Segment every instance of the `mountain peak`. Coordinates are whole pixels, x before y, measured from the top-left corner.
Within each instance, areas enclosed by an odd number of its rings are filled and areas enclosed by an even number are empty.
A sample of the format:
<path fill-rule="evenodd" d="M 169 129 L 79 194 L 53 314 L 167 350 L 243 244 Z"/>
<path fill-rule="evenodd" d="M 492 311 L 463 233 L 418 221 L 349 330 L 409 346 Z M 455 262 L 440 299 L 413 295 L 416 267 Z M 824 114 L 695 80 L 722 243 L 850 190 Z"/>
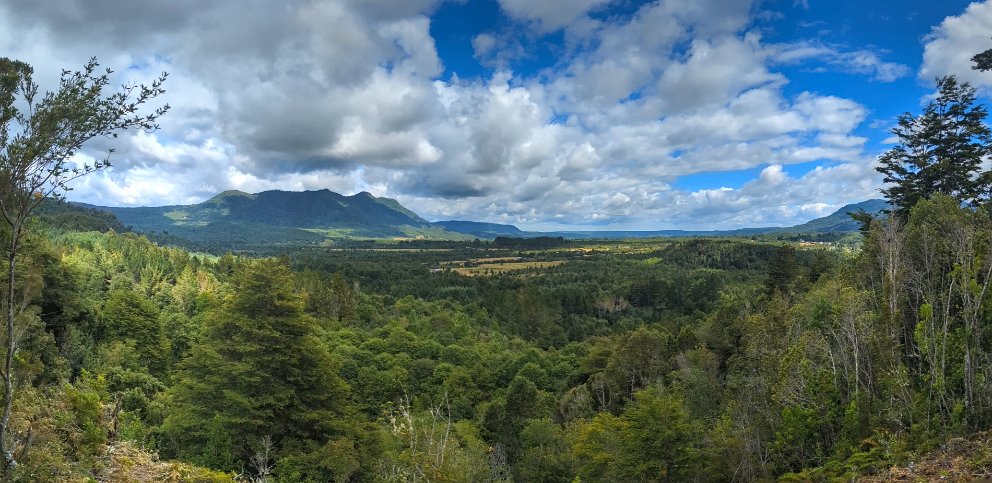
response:
<path fill-rule="evenodd" d="M 884 199 L 872 199 L 861 202 L 845 205 L 830 215 L 812 220 L 806 223 L 792 227 L 781 229 L 777 231 L 804 232 L 849 232 L 858 231 L 859 224 L 848 215 L 854 213 L 862 210 L 866 212 L 876 214 L 881 212 L 890 208 L 890 205 Z"/>
<path fill-rule="evenodd" d="M 211 201 L 215 200 L 218 201 L 230 198 L 243 197 L 252 198 L 256 196 L 256 194 L 249 193 L 238 190 L 226 190 L 212 197 L 206 201 Z"/>
<path fill-rule="evenodd" d="M 271 190 L 252 194 L 236 190 L 224 191 L 201 203 L 192 205 L 138 209 L 130 208 L 104 208 L 118 216 L 121 221 L 139 231 L 159 231 L 198 240 L 209 240 L 241 236 L 246 233 L 287 233 L 296 239 L 319 239 L 330 236 L 386 238 L 391 237 L 406 237 L 408 231 L 427 230 L 432 228 L 430 224 L 394 200 L 376 197 L 365 191 L 347 197 L 327 189 L 308 191 L 293 191 Z"/>

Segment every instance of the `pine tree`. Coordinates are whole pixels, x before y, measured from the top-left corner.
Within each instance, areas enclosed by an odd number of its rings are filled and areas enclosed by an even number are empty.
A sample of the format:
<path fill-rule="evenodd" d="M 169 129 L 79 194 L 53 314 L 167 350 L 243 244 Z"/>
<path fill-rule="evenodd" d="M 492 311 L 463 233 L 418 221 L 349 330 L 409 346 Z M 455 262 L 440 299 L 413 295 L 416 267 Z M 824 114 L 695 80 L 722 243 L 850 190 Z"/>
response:
<path fill-rule="evenodd" d="M 799 273 L 799 268 L 796 259 L 796 249 L 790 245 L 783 245 L 774 252 L 768 262 L 768 277 L 766 285 L 770 294 L 777 290 L 783 294 L 788 294 L 792 292 L 793 284 Z"/>
<path fill-rule="evenodd" d="M 985 72 L 992 70 L 992 49 L 987 49 L 973 56 L 971 60 L 974 64 L 971 69 Z"/>
<path fill-rule="evenodd" d="M 992 132 L 984 123 L 987 113 L 986 107 L 976 104 L 976 90 L 966 82 L 960 84 L 954 75 L 937 79 L 937 96 L 929 102 L 920 115 L 915 116 L 907 112 L 898 117 L 898 126 L 890 131 L 900 139 L 899 144 L 881 156 L 876 170 L 885 175 L 884 180 L 889 186 L 881 191 L 895 207 L 897 215 L 905 218 L 912 207 L 920 200 L 929 198 L 938 193 L 946 194 L 964 203 L 978 204 L 984 199 L 989 190 L 990 176 L 981 172 L 982 160 L 992 152 Z"/>
<path fill-rule="evenodd" d="M 213 313 L 202 342 L 193 347 L 188 358 L 181 363 L 176 383 L 169 394 L 173 404 L 163 426 L 176 445 L 177 455 L 194 461 L 209 449 L 211 462 L 238 461 L 247 466 L 255 445 L 265 436 L 270 436 L 278 457 L 336 441 L 350 431 L 348 386 L 338 374 L 338 364 L 320 338 L 319 324 L 304 313 L 304 298 L 294 292 L 289 269 L 276 261 L 263 260 L 244 264 L 233 276 L 234 294 L 223 309 Z M 231 445 L 226 449 L 233 458 L 227 459 L 218 445 L 226 441 Z"/>

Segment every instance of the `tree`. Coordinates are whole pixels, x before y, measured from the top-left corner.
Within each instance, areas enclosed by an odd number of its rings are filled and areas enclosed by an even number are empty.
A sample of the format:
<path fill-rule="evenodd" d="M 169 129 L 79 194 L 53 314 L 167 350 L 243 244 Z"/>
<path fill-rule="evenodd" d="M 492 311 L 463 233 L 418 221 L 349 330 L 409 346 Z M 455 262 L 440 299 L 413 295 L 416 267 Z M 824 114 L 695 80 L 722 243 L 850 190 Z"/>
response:
<path fill-rule="evenodd" d="M 350 448 L 349 455 L 355 451 L 353 440 L 347 437 L 353 429 L 350 418 L 349 387 L 339 374 L 340 364 L 322 340 L 318 322 L 304 312 L 305 299 L 295 291 L 291 273 L 285 265 L 273 260 L 261 260 L 243 264 L 233 276 L 233 294 L 224 306 L 208 314 L 203 339 L 191 349 L 188 357 L 180 365 L 168 395 L 172 405 L 163 425 L 178 456 L 223 470 L 236 469 L 225 465 L 232 462 L 248 465 L 256 451 L 252 447 L 260 437 L 269 434 L 281 472 L 290 471 L 299 474 L 316 471 L 330 447 Z M 300 458 L 291 464 L 282 458 L 294 454 Z M 332 478 L 324 475 L 313 480 L 329 482 Z M 337 472 L 333 478 L 346 478 L 350 475 Z M 219 418 L 211 427 L 204 423 Z M 294 481 L 305 479 L 285 477 Z"/>
<path fill-rule="evenodd" d="M 988 111 L 981 105 L 976 105 L 976 90 L 966 82 L 960 84 L 954 75 L 937 78 L 937 97 L 929 102 L 920 115 L 915 116 L 907 112 L 898 117 L 898 126 L 890 131 L 900 139 L 899 144 L 881 156 L 876 170 L 885 175 L 884 181 L 890 185 L 881 191 L 896 208 L 896 214 L 904 219 L 918 201 L 939 193 L 946 194 L 962 202 L 976 204 L 989 193 L 990 175 L 981 173 L 982 162 L 992 151 L 992 132 L 984 123 Z"/>
<path fill-rule="evenodd" d="M 130 290 L 117 289 L 112 291 L 103 305 L 101 312 L 103 335 L 102 339 L 109 342 L 133 340 L 136 348 L 148 370 L 155 375 L 161 377 L 166 371 L 171 349 L 163 329 L 158 308 L 152 301 Z"/>
<path fill-rule="evenodd" d="M 107 95 L 105 91 L 110 81 L 110 69 L 98 74 L 98 62 L 93 58 L 78 72 L 63 71 L 58 88 L 39 96 L 39 87 L 33 80 L 33 69 L 27 63 L 0 57 L 0 216 L 6 229 L 5 252 L 7 266 L 3 316 L 5 320 L 3 369 L 0 373 L 4 387 L 3 415 L 0 419 L 0 469 L 5 475 L 16 465 L 18 444 L 24 452 L 28 444 L 10 431 L 10 418 L 14 389 L 14 359 L 18 347 L 14 321 L 18 314 L 16 285 L 18 255 L 25 233 L 25 225 L 32 213 L 45 198 L 62 198 L 72 180 L 110 166 L 108 157 L 91 164 L 76 164 L 71 159 L 87 142 L 96 137 L 114 137 L 120 132 L 134 128 L 149 131 L 157 129 L 156 119 L 168 109 L 167 104 L 146 115 L 139 112 L 145 104 L 163 93 L 164 73 L 149 85 L 125 84 L 120 90 Z"/>
<path fill-rule="evenodd" d="M 540 394 L 535 384 L 524 376 L 517 375 L 511 382 L 507 388 L 505 398 L 493 402 L 485 411 L 482 418 L 485 428 L 490 431 L 492 438 L 504 450 L 510 462 L 516 461 L 521 449 L 520 432 L 527 425 L 527 420 L 540 415 Z"/>
<path fill-rule="evenodd" d="M 684 481 L 692 479 L 695 472 L 699 471 L 701 461 L 699 445 L 701 433 L 698 423 L 690 418 L 682 398 L 662 392 L 657 386 L 637 393 L 632 403 L 625 408 L 622 418 L 628 424 L 621 434 L 618 462 L 627 476 L 626 481 Z"/>
<path fill-rule="evenodd" d="M 859 227 L 859 231 L 863 237 L 867 238 L 871 230 L 872 223 L 878 218 L 877 214 L 868 212 L 863 209 L 859 209 L 858 211 L 848 213 L 849 217 L 858 223 Z"/>
<path fill-rule="evenodd" d="M 768 278 L 766 282 L 769 293 L 773 293 L 776 290 L 784 294 L 789 294 L 792 292 L 793 284 L 799 273 L 799 268 L 796 259 L 796 249 L 791 245 L 783 245 L 771 255 L 768 264 Z"/>
<path fill-rule="evenodd" d="M 982 72 L 992 70 L 992 49 L 988 49 L 975 55 L 970 60 L 976 64 L 972 66 L 972 70 L 984 71 Z"/>

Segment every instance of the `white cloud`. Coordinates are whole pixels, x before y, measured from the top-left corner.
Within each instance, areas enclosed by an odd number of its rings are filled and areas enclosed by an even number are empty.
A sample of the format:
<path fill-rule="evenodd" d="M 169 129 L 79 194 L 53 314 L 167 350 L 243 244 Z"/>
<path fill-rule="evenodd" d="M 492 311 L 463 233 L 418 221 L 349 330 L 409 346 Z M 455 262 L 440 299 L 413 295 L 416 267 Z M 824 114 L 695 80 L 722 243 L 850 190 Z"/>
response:
<path fill-rule="evenodd" d="M 554 31 L 566 26 L 591 10 L 605 5 L 614 0 L 544 0 L 540 1 L 526 0 L 499 0 L 500 6 L 512 17 L 527 21 L 535 22 L 540 30 L 547 31 Z"/>
<path fill-rule="evenodd" d="M 845 51 L 835 46 L 829 46 L 819 42 L 802 41 L 772 46 L 769 50 L 773 60 L 782 64 L 810 63 L 821 62 L 821 66 L 814 68 L 814 70 L 831 70 L 866 76 L 877 82 L 892 82 L 906 76 L 910 73 L 910 68 L 902 64 L 883 61 L 880 53 L 865 49 Z"/>
<path fill-rule="evenodd" d="M 315 2 L 134 2 L 157 12 L 130 23 L 131 7 L 114 9 L 116 2 L 69 0 L 62 6 L 18 0 L 0 5 L 0 50 L 54 73 L 96 54 L 109 65 L 130 66 L 120 76 L 144 79 L 168 69 L 168 102 L 174 106 L 155 135 L 138 134 L 120 139 L 114 170 L 80 180 L 72 197 L 100 204 L 177 204 L 201 200 L 225 189 L 330 189 L 348 194 L 362 189 L 397 198 L 427 218 L 467 218 L 552 228 L 595 223 L 616 228 L 729 227 L 788 222 L 870 196 L 879 183 L 864 159 L 864 139 L 852 133 L 866 118 L 866 109 L 854 101 L 811 93 L 785 94 L 786 79 L 774 66 L 818 57 L 882 81 L 898 73 L 874 54 L 844 53 L 814 45 L 771 46 L 750 25 L 754 9 L 751 0 L 661 1 L 646 3 L 630 16 L 597 20 L 588 15 L 610 1 L 546 2 L 501 0 L 503 10 L 540 32 L 562 29 L 565 43 L 555 64 L 536 74 L 521 75 L 510 68 L 523 45 L 505 33 L 479 33 L 470 39 L 475 56 L 498 70 L 489 78 L 440 80 L 445 68 L 431 34 L 429 16 L 438 1 L 358 0 Z M 672 187 L 678 176 L 765 167 L 757 179 L 739 188 L 685 192 Z M 788 165 L 825 160 L 835 164 L 797 178 L 788 177 Z M 98 156 L 108 145 L 93 145 L 86 155 Z"/>
<path fill-rule="evenodd" d="M 691 47 L 686 61 L 673 63 L 660 77 L 657 88 L 659 93 L 665 100 L 667 112 L 678 112 L 693 108 L 705 107 L 709 105 L 723 105 L 737 98 L 743 91 L 768 83 L 784 83 L 784 77 L 768 71 L 762 57 L 758 52 L 758 39 L 756 35 L 749 35 L 742 39 L 734 36 L 726 36 L 714 42 L 703 40 L 695 40 Z"/>
<path fill-rule="evenodd" d="M 974 85 L 988 88 L 992 87 L 992 72 L 982 72 L 971 69 L 972 65 L 970 59 L 976 54 L 992 47 L 992 2 L 976 2 L 969 5 L 962 14 L 945 18 L 942 23 L 934 27 L 929 35 L 924 40 L 923 63 L 919 71 L 919 77 L 925 81 L 932 82 L 935 78 L 951 74 L 957 75 L 961 80 L 970 82 Z"/>
<path fill-rule="evenodd" d="M 481 33 L 474 37 L 472 41 L 473 48 L 476 58 L 482 58 L 488 55 L 497 45 L 497 41 L 494 36 L 488 33 Z"/>

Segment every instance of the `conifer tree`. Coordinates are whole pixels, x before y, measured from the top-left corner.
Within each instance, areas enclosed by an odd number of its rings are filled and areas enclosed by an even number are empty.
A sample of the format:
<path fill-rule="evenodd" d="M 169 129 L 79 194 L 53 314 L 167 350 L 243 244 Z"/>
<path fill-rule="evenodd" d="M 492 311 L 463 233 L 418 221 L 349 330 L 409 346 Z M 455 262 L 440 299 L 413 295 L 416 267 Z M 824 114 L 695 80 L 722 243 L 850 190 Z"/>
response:
<path fill-rule="evenodd" d="M 338 373 L 338 363 L 321 340 L 318 322 L 304 313 L 305 299 L 294 291 L 289 269 L 277 261 L 261 260 L 243 264 L 234 274 L 234 294 L 221 309 L 212 313 L 203 339 L 182 363 L 170 396 L 174 405 L 164 423 L 164 428 L 173 438 L 179 456 L 194 460 L 208 450 L 212 456 L 200 462 L 222 470 L 235 470 L 222 464 L 239 461 L 246 466 L 260 437 L 270 436 L 277 458 L 290 453 L 304 453 L 324 444 L 347 441 L 341 437 L 348 432 L 349 388 Z M 226 448 L 218 447 L 222 443 L 231 445 Z"/>
<path fill-rule="evenodd" d="M 899 116 L 898 125 L 890 131 L 899 139 L 899 144 L 881 156 L 876 170 L 885 175 L 884 181 L 889 185 L 881 191 L 895 207 L 897 215 L 904 218 L 918 201 L 931 198 L 934 194 L 943 193 L 964 203 L 975 204 L 982 202 L 989 192 L 990 176 L 981 172 L 982 161 L 992 152 L 992 132 L 984 123 L 988 110 L 982 105 L 976 105 L 976 90 L 966 82 L 960 84 L 954 75 L 937 78 L 937 95 L 917 117 L 908 112 Z"/>

